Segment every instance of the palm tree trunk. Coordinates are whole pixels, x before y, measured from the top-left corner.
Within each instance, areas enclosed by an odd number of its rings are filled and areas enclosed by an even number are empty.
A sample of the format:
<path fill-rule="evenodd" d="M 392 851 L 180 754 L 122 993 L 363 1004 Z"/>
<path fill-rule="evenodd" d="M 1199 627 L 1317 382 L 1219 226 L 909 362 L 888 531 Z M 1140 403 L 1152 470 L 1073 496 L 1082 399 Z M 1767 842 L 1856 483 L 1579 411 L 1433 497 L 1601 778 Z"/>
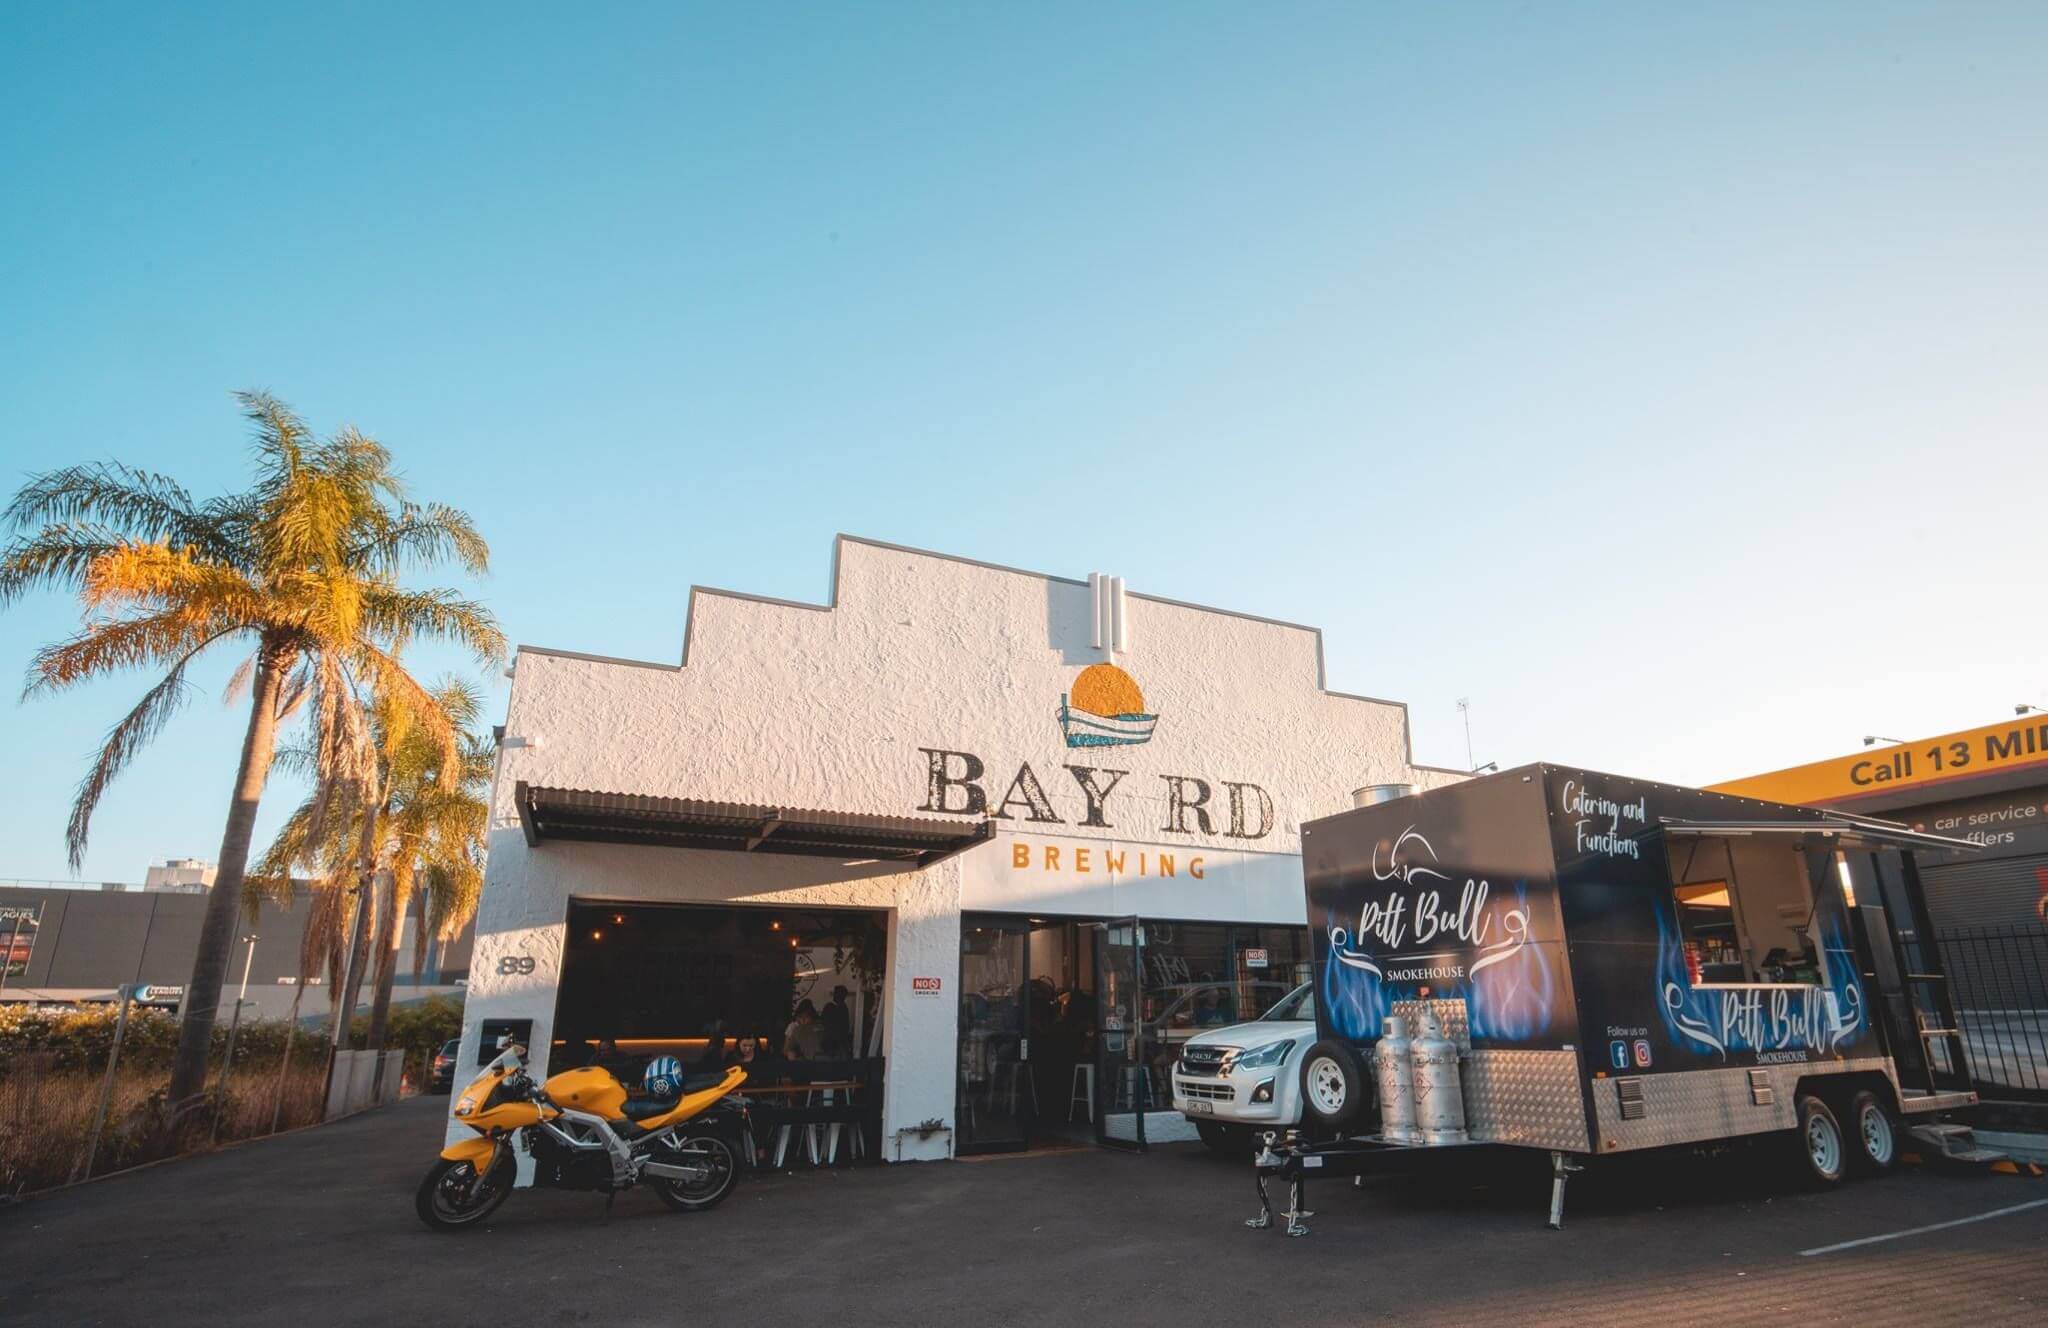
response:
<path fill-rule="evenodd" d="M 375 889 L 377 848 L 384 805 L 380 795 L 375 806 L 366 810 L 359 841 L 359 870 L 355 911 L 347 961 L 345 991 L 336 993 L 339 1004 L 335 1013 L 335 1047 L 344 1049 L 353 1043 L 351 1026 L 363 983 L 370 946 L 371 929 L 377 918 Z"/>
<path fill-rule="evenodd" d="M 380 1052 L 385 1049 L 389 1015 L 403 930 L 397 874 L 389 873 L 391 885 L 379 923 L 379 942 L 377 949 L 376 982 L 366 1045 Z M 383 1079 L 383 1061 L 380 1057 L 373 1075 L 373 1101 L 380 1095 Z"/>
<path fill-rule="evenodd" d="M 186 992 L 178 1045 L 168 1095 L 174 1111 L 204 1093 L 212 1035 L 222 988 L 226 980 L 255 819 L 273 755 L 278 703 L 288 655 L 269 641 L 260 647 L 252 688 L 251 709 L 230 810 L 219 855 L 217 876 L 207 899 L 199 942 Z"/>

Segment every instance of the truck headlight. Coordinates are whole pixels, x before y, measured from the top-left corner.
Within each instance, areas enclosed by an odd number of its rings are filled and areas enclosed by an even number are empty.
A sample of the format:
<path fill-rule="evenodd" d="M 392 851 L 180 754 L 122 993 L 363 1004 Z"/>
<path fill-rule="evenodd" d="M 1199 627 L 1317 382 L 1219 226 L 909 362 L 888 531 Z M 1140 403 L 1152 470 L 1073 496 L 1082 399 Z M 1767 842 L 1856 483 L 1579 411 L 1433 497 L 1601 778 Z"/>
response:
<path fill-rule="evenodd" d="M 1234 1060 L 1233 1069 L 1264 1069 L 1284 1065 L 1294 1049 L 1297 1041 L 1290 1039 L 1277 1042 L 1240 1055 Z"/>

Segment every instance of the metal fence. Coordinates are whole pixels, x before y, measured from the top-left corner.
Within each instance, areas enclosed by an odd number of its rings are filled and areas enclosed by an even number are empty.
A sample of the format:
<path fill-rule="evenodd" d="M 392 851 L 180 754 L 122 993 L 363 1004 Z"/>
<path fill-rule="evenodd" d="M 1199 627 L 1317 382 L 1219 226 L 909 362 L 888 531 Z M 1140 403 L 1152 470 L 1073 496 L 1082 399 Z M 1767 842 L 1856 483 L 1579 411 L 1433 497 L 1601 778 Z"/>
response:
<path fill-rule="evenodd" d="M 2002 926 L 1958 929 L 1940 933 L 1935 937 L 1950 985 L 1977 1090 L 1987 1100 L 2048 1102 L 2048 929 L 2036 926 Z"/>

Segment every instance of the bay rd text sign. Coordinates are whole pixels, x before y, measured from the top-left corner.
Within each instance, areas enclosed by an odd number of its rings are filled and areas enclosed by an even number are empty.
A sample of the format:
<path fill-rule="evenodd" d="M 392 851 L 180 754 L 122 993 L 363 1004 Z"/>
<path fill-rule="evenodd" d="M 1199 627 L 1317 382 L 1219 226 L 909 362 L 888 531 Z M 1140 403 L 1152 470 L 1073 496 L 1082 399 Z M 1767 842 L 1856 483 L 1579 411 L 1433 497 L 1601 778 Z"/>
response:
<path fill-rule="evenodd" d="M 1065 763 L 1042 774 L 1026 760 L 1001 786 L 1001 798 L 991 801 L 991 791 L 1000 785 L 989 779 L 986 763 L 975 753 L 949 749 L 919 748 L 925 759 L 925 799 L 917 810 L 1047 825 L 1113 829 L 1136 818 L 1142 795 L 1126 796 L 1131 771 L 1111 767 Z M 1165 824 L 1134 826 L 1130 829 L 1255 841 L 1267 837 L 1278 824 L 1274 803 L 1268 791 L 1255 783 L 1176 774 L 1154 775 Z"/>

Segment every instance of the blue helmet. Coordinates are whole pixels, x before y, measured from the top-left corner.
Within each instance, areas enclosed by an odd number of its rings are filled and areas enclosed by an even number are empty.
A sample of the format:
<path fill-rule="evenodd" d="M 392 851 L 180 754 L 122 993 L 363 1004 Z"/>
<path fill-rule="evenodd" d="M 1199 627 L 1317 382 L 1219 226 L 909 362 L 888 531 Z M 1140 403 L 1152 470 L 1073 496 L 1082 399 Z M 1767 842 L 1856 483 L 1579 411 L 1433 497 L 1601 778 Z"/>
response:
<path fill-rule="evenodd" d="M 674 1097 L 680 1090 L 684 1076 L 682 1064 L 676 1057 L 668 1055 L 654 1057 L 646 1067 L 643 1079 L 644 1090 L 651 1096 L 662 1098 Z"/>

